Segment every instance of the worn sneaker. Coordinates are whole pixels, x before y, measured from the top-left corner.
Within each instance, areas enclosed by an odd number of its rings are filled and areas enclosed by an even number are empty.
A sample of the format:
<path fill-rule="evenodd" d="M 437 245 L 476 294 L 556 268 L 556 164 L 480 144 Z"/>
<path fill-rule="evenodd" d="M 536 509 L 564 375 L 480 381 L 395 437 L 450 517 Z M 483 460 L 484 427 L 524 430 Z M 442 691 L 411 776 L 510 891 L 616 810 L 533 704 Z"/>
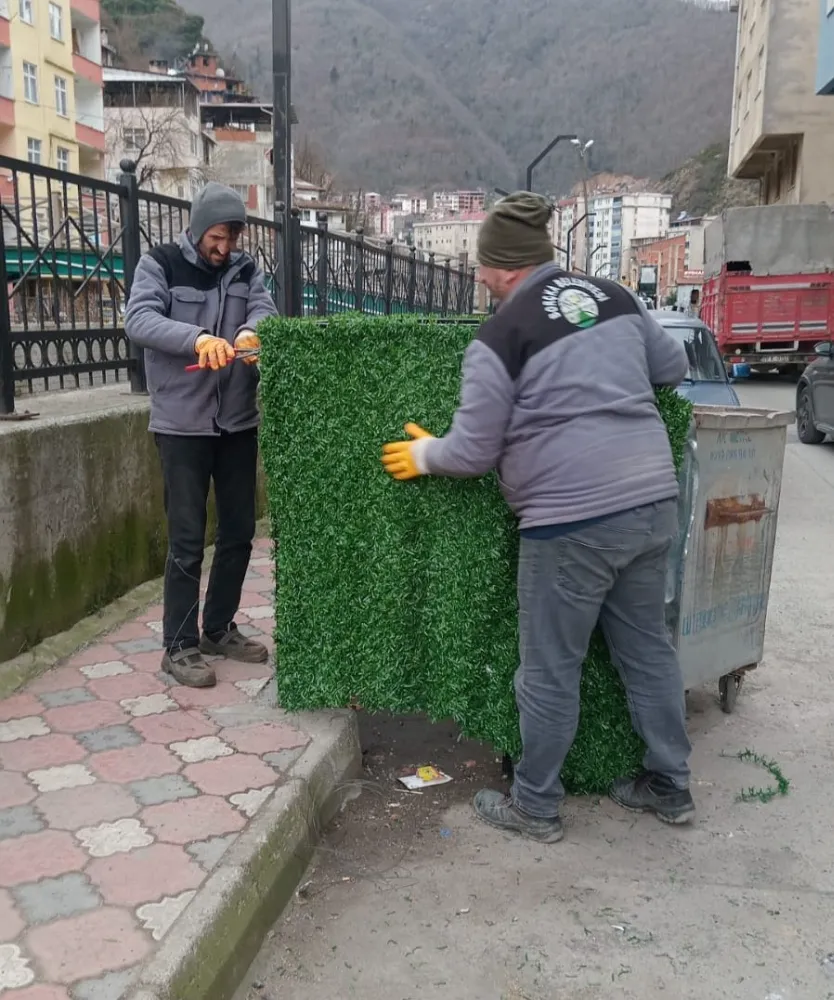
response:
<path fill-rule="evenodd" d="M 679 789 L 665 776 L 651 772 L 644 772 L 634 779 L 622 778 L 615 780 L 610 790 L 610 796 L 615 803 L 632 812 L 650 812 L 655 814 L 660 821 L 676 825 L 689 823 L 695 817 L 695 806 L 689 789 Z"/>
<path fill-rule="evenodd" d="M 199 649 L 193 647 L 164 653 L 162 661 L 162 670 L 173 677 L 179 684 L 190 687 L 201 688 L 213 687 L 217 683 L 215 671 L 211 664 L 207 663 Z"/>
<path fill-rule="evenodd" d="M 530 816 L 524 813 L 515 805 L 510 797 L 497 791 L 483 790 L 476 794 L 473 804 L 476 815 L 484 822 L 499 829 L 519 833 L 530 839 L 545 843 L 556 843 L 563 838 L 562 824 L 558 817 L 547 819 Z"/>
<path fill-rule="evenodd" d="M 200 651 L 206 655 L 216 655 L 240 662 L 247 663 L 263 663 L 267 662 L 269 654 L 266 646 L 243 635 L 234 625 L 228 632 L 212 639 L 205 631 L 200 641 Z"/>

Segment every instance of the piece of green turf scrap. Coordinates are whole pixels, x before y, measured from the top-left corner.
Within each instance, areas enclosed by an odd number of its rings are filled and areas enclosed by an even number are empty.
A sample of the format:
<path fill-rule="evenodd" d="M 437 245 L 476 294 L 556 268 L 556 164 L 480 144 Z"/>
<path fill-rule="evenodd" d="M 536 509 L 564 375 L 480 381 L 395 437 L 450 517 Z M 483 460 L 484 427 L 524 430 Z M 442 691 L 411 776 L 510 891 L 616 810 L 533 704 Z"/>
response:
<path fill-rule="evenodd" d="M 515 757 L 521 748 L 512 679 L 517 665 L 517 606 L 515 584 L 518 547 L 517 525 L 501 496 L 494 476 L 468 481 L 427 478 L 405 483 L 390 480 L 379 463 L 382 444 L 403 437 L 403 423 L 413 420 L 437 435 L 446 432 L 458 399 L 462 354 L 475 328 L 414 318 L 377 318 L 352 315 L 318 320 L 275 320 L 262 324 L 261 391 L 263 411 L 262 446 L 276 554 L 276 636 L 278 687 L 281 704 L 290 711 L 361 705 L 367 710 L 425 714 L 434 719 L 453 718 L 465 733 Z M 638 769 L 643 747 L 630 726 L 623 690 L 601 639 L 596 635 L 584 667 L 580 729 L 562 776 L 571 793 L 603 792 L 614 777 Z M 671 429 L 676 457 L 681 456 L 692 409 L 673 392 L 660 392 L 659 403 Z"/>

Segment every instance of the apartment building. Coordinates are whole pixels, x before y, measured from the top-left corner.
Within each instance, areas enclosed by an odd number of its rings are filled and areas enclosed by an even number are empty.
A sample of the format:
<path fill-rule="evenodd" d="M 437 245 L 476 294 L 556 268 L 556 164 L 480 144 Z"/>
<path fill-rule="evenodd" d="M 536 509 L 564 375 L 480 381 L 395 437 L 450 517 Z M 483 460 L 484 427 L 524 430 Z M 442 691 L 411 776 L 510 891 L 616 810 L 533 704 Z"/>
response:
<path fill-rule="evenodd" d="M 395 194 L 391 201 L 391 206 L 395 213 L 404 216 L 422 216 L 427 214 L 428 210 L 428 199 L 419 195 L 400 194 Z"/>
<path fill-rule="evenodd" d="M 479 230 L 487 215 L 483 211 L 455 217 L 451 217 L 436 221 L 416 222 L 413 227 L 414 245 L 423 257 L 433 252 L 438 261 L 448 258 L 458 261 L 465 257 L 469 263 L 474 264 Z"/>
<path fill-rule="evenodd" d="M 190 199 L 205 182 L 213 161 L 215 141 L 202 125 L 198 88 L 183 74 L 134 71 L 107 67 L 103 71 L 105 100 L 106 172 L 108 179 L 114 180 L 120 171 L 120 162 L 124 157 L 133 160 L 137 166 L 136 174 L 140 187 L 173 197 Z"/>
<path fill-rule="evenodd" d="M 834 203 L 834 172 L 830 166 L 834 159 L 834 103 L 826 94 L 834 89 L 834 25 L 830 24 L 834 6 L 830 0 L 739 0 L 737 47 L 728 173 L 739 179 L 759 180 L 762 203 L 767 204 Z"/>
<path fill-rule="evenodd" d="M 484 211 L 486 199 L 486 192 L 480 189 L 476 190 L 434 191 L 432 198 L 432 208 L 437 212 L 449 215 L 467 215 Z"/>
<path fill-rule="evenodd" d="M 629 269 L 621 276 L 635 289 L 642 266 L 652 266 L 657 268 L 658 284 L 658 303 L 662 304 L 675 296 L 678 288 L 683 285 L 699 287 L 704 275 L 701 270 L 699 280 L 694 281 L 686 266 L 686 234 L 681 232 L 672 232 L 661 238 L 637 238 L 631 248 Z"/>
<path fill-rule="evenodd" d="M 0 153 L 37 164 L 96 177 L 102 176 L 105 144 L 103 106 L 99 0 L 0 0 Z"/>
<path fill-rule="evenodd" d="M 213 140 L 212 167 L 212 178 L 232 187 L 241 195 L 250 214 L 271 218 L 274 210 L 274 183 L 271 153 L 273 142 L 273 114 L 271 105 L 258 103 L 216 102 L 212 101 L 200 103 L 200 113 L 204 134 Z"/>
<path fill-rule="evenodd" d="M 589 248 L 589 273 L 617 280 L 624 275 L 624 264 L 628 257 L 632 241 L 651 237 L 658 238 L 669 229 L 672 196 L 657 192 L 637 192 L 618 195 L 602 193 L 596 194 L 589 198 L 588 240 Z M 584 258 L 575 258 L 576 266 L 584 266 Z"/>
<path fill-rule="evenodd" d="M 555 233 L 555 260 L 561 267 L 573 269 L 579 261 L 580 267 L 584 267 L 585 251 L 585 239 L 584 210 L 582 199 L 575 197 L 569 197 L 558 202 L 554 219 Z"/>

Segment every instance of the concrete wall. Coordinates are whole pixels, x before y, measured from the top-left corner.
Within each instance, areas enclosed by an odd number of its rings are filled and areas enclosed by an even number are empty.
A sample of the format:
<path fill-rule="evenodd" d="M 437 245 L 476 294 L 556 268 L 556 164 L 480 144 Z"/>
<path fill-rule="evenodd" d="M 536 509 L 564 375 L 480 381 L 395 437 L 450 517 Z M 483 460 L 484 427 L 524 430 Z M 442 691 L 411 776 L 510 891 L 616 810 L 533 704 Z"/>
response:
<path fill-rule="evenodd" d="M 120 386 L 20 400 L 20 409 L 38 410 L 41 415 L 29 421 L 0 422 L 0 663 L 14 657 L 45 638 L 67 628 L 135 586 L 162 573 L 166 549 L 161 476 L 153 438 L 148 432 L 148 402 L 143 397 L 132 397 Z"/>
<path fill-rule="evenodd" d="M 819 44 L 817 62 L 816 90 L 818 94 L 834 95 L 834 3 L 830 0 L 819 0 L 820 16 Z"/>
<path fill-rule="evenodd" d="M 826 205 L 797 205 L 793 206 L 766 206 L 729 209 L 705 228 L 705 275 L 718 275 L 724 263 L 749 261 L 754 275 L 805 273 L 817 273 L 834 269 L 834 219 Z"/>

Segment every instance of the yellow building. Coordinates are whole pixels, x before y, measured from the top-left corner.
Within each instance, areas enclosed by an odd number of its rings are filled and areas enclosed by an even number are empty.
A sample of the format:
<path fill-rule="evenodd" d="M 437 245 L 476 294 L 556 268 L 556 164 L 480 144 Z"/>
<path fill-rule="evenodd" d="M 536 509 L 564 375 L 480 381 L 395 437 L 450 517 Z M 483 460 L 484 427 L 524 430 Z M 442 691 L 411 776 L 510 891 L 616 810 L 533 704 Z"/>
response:
<path fill-rule="evenodd" d="M 99 0 L 0 0 L 0 154 L 67 171 L 98 177 L 102 177 L 105 148 Z"/>

